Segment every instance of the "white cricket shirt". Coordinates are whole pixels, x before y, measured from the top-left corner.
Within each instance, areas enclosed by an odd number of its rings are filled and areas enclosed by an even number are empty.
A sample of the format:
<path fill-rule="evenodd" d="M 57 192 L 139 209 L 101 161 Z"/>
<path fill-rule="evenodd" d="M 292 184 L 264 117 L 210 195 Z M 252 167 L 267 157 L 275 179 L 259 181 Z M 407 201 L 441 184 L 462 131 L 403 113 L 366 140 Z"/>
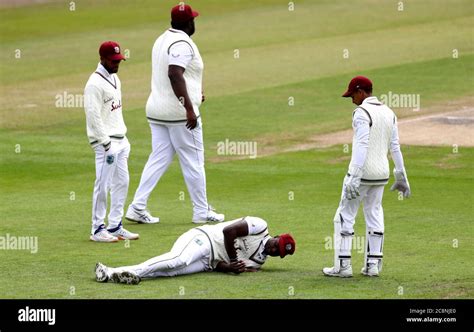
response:
<path fill-rule="evenodd" d="M 86 116 L 87 132 L 90 144 L 94 147 L 100 144 L 106 144 L 111 140 L 121 140 L 126 136 L 127 129 L 123 119 L 122 110 L 121 83 L 116 74 L 109 74 L 107 70 L 99 63 L 95 72 L 91 74 L 84 91 L 84 107 Z"/>
<path fill-rule="evenodd" d="M 397 171 L 404 168 L 403 159 L 400 148 L 396 116 L 390 108 L 383 104 L 374 96 L 365 99 L 361 105 L 354 110 L 353 117 L 353 124 L 354 133 L 352 147 L 352 156 L 350 166 L 356 166 L 362 168 L 363 172 L 361 183 L 367 185 L 383 185 L 388 182 L 390 173 L 387 155 L 390 149 Z"/>
<path fill-rule="evenodd" d="M 172 88 L 168 74 L 168 69 L 169 65 L 176 65 L 185 68 L 183 76 L 186 82 L 186 88 L 196 116 L 200 116 L 199 108 L 202 101 L 202 78 L 204 65 L 198 49 L 196 45 L 190 37 L 183 31 L 174 29 L 167 29 L 156 41 L 153 47 L 152 54 L 152 67 L 151 90 L 146 106 L 146 113 L 148 121 L 152 123 L 165 124 L 184 124 L 187 120 L 185 107 L 181 105 Z"/>
<path fill-rule="evenodd" d="M 212 255 L 210 264 L 214 270 L 219 262 L 223 261 L 227 263 L 231 263 L 225 248 L 223 229 L 226 227 L 242 220 L 247 221 L 249 233 L 247 236 L 237 238 L 235 241 L 235 246 L 237 253 L 237 259 L 244 261 L 247 268 L 259 268 L 265 263 L 267 256 L 264 252 L 266 242 L 271 238 L 268 232 L 267 223 L 262 218 L 247 216 L 248 217 L 241 218 L 226 222 L 221 223 L 214 225 L 205 225 L 196 228 L 205 232 L 210 240 L 212 247 Z"/>

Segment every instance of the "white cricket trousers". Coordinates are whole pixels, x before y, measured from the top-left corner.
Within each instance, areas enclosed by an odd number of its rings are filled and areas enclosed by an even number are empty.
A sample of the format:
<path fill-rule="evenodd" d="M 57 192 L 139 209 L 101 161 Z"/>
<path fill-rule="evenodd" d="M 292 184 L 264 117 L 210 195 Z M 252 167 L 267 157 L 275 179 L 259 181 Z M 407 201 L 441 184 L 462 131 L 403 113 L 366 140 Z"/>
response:
<path fill-rule="evenodd" d="M 111 269 L 109 273 L 124 271 L 129 271 L 133 272 L 142 278 L 146 278 L 169 277 L 181 275 L 190 274 L 212 270 L 209 264 L 212 247 L 206 234 L 196 229 L 191 229 L 180 236 L 174 244 L 170 252 L 164 254 L 150 259 L 138 265 L 121 267 Z"/>
<path fill-rule="evenodd" d="M 135 208 L 141 210 L 146 208 L 149 197 L 156 185 L 171 163 L 175 154 L 178 155 L 179 160 L 186 185 L 193 204 L 193 220 L 203 219 L 207 218 L 208 206 L 206 190 L 206 178 L 204 164 L 204 151 L 202 127 L 200 120 L 198 126 L 192 130 L 186 129 L 185 124 L 179 125 L 163 125 L 150 123 L 152 138 L 152 151 L 142 173 L 140 183 L 136 191 L 132 204 Z"/>
<path fill-rule="evenodd" d="M 334 218 L 334 241 L 335 247 L 334 256 L 335 268 L 345 265 L 351 259 L 352 239 L 354 232 L 354 227 L 355 221 L 360 204 L 363 203 L 363 207 L 366 226 L 365 256 L 364 259 L 366 265 L 370 263 L 379 263 L 379 273 L 382 267 L 384 228 L 384 216 L 382 204 L 384 185 L 360 185 L 359 189 L 360 195 L 355 199 L 350 200 L 344 199 L 344 183 L 340 203 Z"/>
<path fill-rule="evenodd" d="M 92 234 L 105 227 L 104 220 L 106 215 L 107 205 L 107 198 L 109 191 L 111 200 L 110 211 L 108 217 L 108 225 L 107 229 L 113 231 L 121 226 L 125 201 L 127 195 L 129 183 L 128 160 L 130 152 L 130 144 L 126 137 L 119 141 L 112 141 L 110 149 L 115 152 L 111 155 L 107 155 L 103 146 L 99 145 L 95 147 L 96 178 L 94 188 L 92 202 Z"/>
<path fill-rule="evenodd" d="M 354 233 L 354 226 L 359 207 L 362 202 L 363 206 L 363 210 L 367 228 L 377 232 L 384 232 L 384 215 L 382 206 L 382 202 L 385 185 L 359 185 L 360 196 L 355 199 L 349 200 L 343 198 L 344 193 L 342 194 L 340 203 L 334 219 L 336 220 L 340 219 L 341 225 L 341 231 L 349 234 Z"/>

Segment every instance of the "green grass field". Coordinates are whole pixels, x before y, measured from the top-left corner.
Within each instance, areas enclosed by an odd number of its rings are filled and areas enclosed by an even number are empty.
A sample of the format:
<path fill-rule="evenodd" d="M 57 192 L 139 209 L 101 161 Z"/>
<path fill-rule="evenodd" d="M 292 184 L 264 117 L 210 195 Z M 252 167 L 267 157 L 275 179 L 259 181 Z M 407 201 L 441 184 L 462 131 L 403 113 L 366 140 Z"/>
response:
<path fill-rule="evenodd" d="M 390 92 L 421 94 L 422 113 L 473 95 L 474 79 L 474 3 L 469 0 L 405 2 L 404 11 L 397 11 L 397 1 L 359 0 L 350 5 L 344 0 L 296 1 L 294 12 L 288 10 L 288 1 L 268 0 L 189 1 L 202 15 L 196 19 L 196 40 L 205 62 L 204 88 L 207 99 L 202 108 L 206 153 L 207 188 L 210 203 L 225 213 L 228 220 L 250 214 L 267 220 L 272 233 L 292 232 L 297 242 L 296 254 L 283 260 L 269 259 L 261 272 L 235 275 L 207 273 L 147 281 L 135 287 L 95 283 L 93 271 L 96 260 L 112 266 L 134 264 L 169 250 L 177 237 L 191 227 L 191 203 L 176 159 L 153 193 L 148 208 L 162 219 L 159 225 L 137 225 L 124 221 L 125 226 L 142 237 L 136 242 L 100 245 L 89 241 L 92 190 L 94 178 L 94 155 L 87 143 L 83 108 L 55 108 L 56 94 L 81 94 L 88 77 L 98 64 L 97 48 L 103 40 L 113 39 L 130 51 L 130 59 L 120 66 L 125 119 L 132 148 L 129 162 L 130 186 L 127 204 L 131 201 L 151 147 L 149 128 L 143 111 L 150 87 L 150 55 L 153 42 L 169 25 L 169 10 L 176 1 L 76 1 L 75 11 L 69 11 L 69 1 L 0 9 L 0 236 L 37 236 L 39 249 L 35 254 L 22 250 L 0 250 L 0 298 L 304 298 L 315 299 L 340 298 L 474 298 L 473 237 L 474 148 L 459 146 L 456 152 L 452 147 L 402 146 L 413 197 L 402 201 L 386 188 L 384 203 L 386 229 L 384 269 L 381 278 L 369 279 L 357 274 L 350 280 L 325 279 L 320 270 L 332 262 L 333 252 L 325 247 L 333 231 L 333 219 L 350 156 L 341 146 L 286 153 L 282 149 L 304 143 L 309 136 L 350 128 L 353 105 L 341 96 L 351 77 L 362 73 L 375 81 L 374 95 Z M 259 148 L 272 147 L 276 153 L 249 160 L 217 155 L 217 144 L 228 139 L 232 141 L 256 141 Z M 353 251 L 355 273 L 361 269 L 363 255 L 357 248 Z M 357 218 L 356 235 L 364 236 L 365 226 L 361 215 Z M 417 115 L 402 109 L 396 111 L 400 118 Z M 186 192 L 185 201 L 179 200 L 180 192 Z M 294 97 L 294 106 L 288 106 L 288 98 Z M 343 58 L 345 48 L 351 56 Z M 460 55 L 453 59 L 453 49 Z"/>

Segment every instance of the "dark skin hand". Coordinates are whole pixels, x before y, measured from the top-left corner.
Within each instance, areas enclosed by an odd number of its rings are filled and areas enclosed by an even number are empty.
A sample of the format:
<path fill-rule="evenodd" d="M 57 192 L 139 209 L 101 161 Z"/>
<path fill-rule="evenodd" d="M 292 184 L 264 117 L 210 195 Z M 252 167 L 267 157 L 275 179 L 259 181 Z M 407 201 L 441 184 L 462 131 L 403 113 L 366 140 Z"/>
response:
<path fill-rule="evenodd" d="M 188 94 L 186 86 L 186 82 L 183 75 L 185 70 L 183 67 L 172 65 L 168 66 L 168 75 L 173 90 L 176 96 L 184 107 L 186 111 L 187 122 L 186 123 L 186 127 L 190 130 L 194 129 L 197 125 L 197 118 L 194 112 L 192 104 Z"/>
<path fill-rule="evenodd" d="M 220 261 L 217 265 L 215 271 L 220 272 L 226 272 L 224 273 L 231 272 L 237 274 L 239 274 L 247 271 L 246 266 L 245 268 L 245 263 L 241 261 L 234 261 L 230 263 L 227 263 L 223 261 Z"/>
<path fill-rule="evenodd" d="M 245 263 L 242 261 L 237 259 L 237 254 L 236 250 L 234 246 L 235 240 L 239 237 L 243 237 L 248 235 L 248 225 L 246 221 L 242 220 L 231 225 L 226 227 L 223 231 L 224 237 L 224 242 L 226 250 L 231 262 L 230 264 L 227 264 L 226 268 L 231 272 L 238 274 L 245 272 Z"/>

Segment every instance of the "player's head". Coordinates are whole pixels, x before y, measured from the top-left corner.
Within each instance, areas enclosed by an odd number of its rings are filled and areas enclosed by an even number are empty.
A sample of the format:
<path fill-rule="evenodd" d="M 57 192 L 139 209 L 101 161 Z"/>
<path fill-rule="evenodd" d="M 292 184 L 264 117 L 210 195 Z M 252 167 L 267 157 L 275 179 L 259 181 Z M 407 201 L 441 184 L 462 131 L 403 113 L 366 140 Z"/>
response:
<path fill-rule="evenodd" d="M 107 41 L 102 43 L 99 49 L 99 53 L 101 61 L 101 63 L 104 67 L 109 73 L 117 73 L 119 68 L 120 62 L 126 59 L 121 53 L 120 45 L 113 41 Z"/>
<path fill-rule="evenodd" d="M 355 76 L 350 82 L 347 91 L 341 97 L 351 97 L 353 103 L 357 105 L 361 105 L 364 100 L 372 94 L 372 84 L 371 80 L 366 77 L 362 76 Z"/>
<path fill-rule="evenodd" d="M 171 13 L 171 25 L 174 29 L 181 30 L 185 32 L 190 36 L 194 35 L 195 29 L 194 18 L 200 15 L 198 12 L 193 10 L 190 6 L 182 3 L 172 8 Z"/>
<path fill-rule="evenodd" d="M 279 256 L 282 258 L 288 254 L 292 255 L 295 251 L 295 241 L 290 234 L 283 234 L 272 238 L 268 240 L 265 246 L 265 253 L 271 256 Z"/>

